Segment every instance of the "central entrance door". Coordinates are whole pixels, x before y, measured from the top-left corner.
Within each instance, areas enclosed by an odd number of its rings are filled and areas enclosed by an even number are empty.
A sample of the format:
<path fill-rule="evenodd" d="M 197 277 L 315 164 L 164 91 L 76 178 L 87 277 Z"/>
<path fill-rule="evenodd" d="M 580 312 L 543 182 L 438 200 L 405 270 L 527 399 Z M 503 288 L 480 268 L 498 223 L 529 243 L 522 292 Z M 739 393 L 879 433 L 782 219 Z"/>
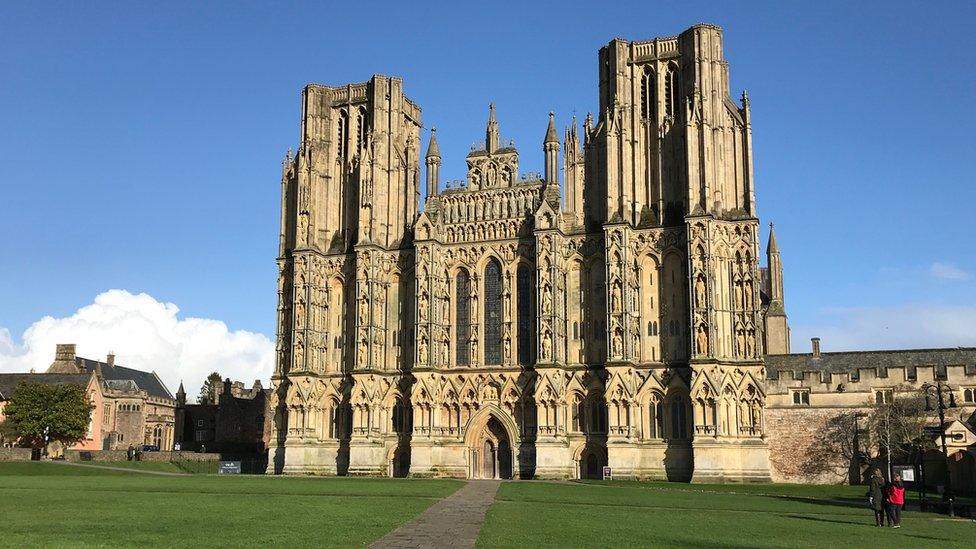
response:
<path fill-rule="evenodd" d="M 496 417 L 491 416 L 482 428 L 471 451 L 471 470 L 472 478 L 491 479 L 501 478 L 507 479 L 512 477 L 512 448 L 507 431 Z"/>

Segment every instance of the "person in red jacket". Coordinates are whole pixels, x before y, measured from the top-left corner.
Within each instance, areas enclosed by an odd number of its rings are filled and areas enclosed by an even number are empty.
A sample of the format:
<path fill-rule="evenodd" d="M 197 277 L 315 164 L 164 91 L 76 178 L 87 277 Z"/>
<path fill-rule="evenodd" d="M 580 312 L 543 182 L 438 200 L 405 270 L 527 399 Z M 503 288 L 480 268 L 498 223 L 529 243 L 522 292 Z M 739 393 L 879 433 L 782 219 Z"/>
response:
<path fill-rule="evenodd" d="M 904 504 L 905 490 L 901 475 L 896 473 L 893 480 L 887 487 L 887 504 L 886 508 L 888 525 L 894 528 L 901 528 L 901 511 Z"/>

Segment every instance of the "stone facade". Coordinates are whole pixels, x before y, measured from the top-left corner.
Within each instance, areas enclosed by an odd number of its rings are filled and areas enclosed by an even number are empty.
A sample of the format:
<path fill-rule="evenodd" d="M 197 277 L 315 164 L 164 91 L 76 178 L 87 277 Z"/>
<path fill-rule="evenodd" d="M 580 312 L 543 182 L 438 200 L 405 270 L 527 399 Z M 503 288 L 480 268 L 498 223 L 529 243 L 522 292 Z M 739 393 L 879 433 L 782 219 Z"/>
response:
<path fill-rule="evenodd" d="M 599 113 L 569 127 L 560 141 L 551 112 L 542 145 L 546 173 L 520 176 L 518 148 L 501 138 L 497 113 L 490 107 L 484 143 L 468 153 L 466 180 L 440 188 L 441 157 L 433 129 L 424 159 L 426 198 L 420 209 L 421 108 L 404 95 L 402 80 L 378 75 L 363 83 L 338 86 L 310 85 L 304 88 L 300 145 L 283 163 L 278 295 L 278 345 L 271 399 L 275 423 L 269 468 L 272 472 L 522 478 L 598 476 L 606 464 L 619 476 L 710 481 L 769 481 L 764 415 L 765 399 L 763 353 L 766 331 L 788 337 L 786 323 L 766 323 L 762 312 L 782 310 L 782 283 L 758 266 L 760 232 L 756 212 L 749 99 L 732 100 L 721 28 L 699 24 L 678 36 L 634 42 L 616 39 L 599 50 Z"/>
<path fill-rule="evenodd" d="M 176 440 L 183 451 L 197 451 L 204 448 L 212 452 L 261 453 L 267 450 L 271 429 L 271 414 L 268 408 L 268 390 L 264 389 L 260 381 L 255 381 L 251 388 L 246 388 L 242 382 L 233 382 L 228 378 L 224 382 L 220 393 L 216 395 L 216 404 L 186 404 L 186 395 L 182 383 L 177 392 L 176 423 Z"/>
<path fill-rule="evenodd" d="M 771 472 L 773 480 L 783 482 L 808 482 L 831 483 L 860 481 L 865 464 L 847 462 L 841 455 L 826 469 L 810 460 L 823 460 L 822 454 L 814 451 L 818 433 L 830 419 L 842 413 L 855 412 L 867 413 L 874 402 L 889 402 L 900 395 L 917 393 L 924 384 L 941 382 L 952 388 L 955 407 L 946 411 L 948 440 L 947 446 L 956 490 L 976 491 L 976 432 L 976 348 L 923 349 L 886 351 L 820 352 L 820 339 L 814 338 L 811 353 L 766 355 L 767 376 L 766 425 L 769 438 Z M 944 461 L 939 452 L 925 459 L 929 482 L 942 478 L 937 470 L 944 470 Z M 932 426 L 938 425 L 933 417 Z"/>

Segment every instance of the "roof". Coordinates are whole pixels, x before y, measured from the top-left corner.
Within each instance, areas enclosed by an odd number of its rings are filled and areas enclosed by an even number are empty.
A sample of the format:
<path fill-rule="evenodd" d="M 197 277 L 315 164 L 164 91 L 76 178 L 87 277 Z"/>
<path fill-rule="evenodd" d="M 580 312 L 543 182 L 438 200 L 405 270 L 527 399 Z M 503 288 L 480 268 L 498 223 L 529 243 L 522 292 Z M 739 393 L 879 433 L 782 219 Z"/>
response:
<path fill-rule="evenodd" d="M 847 372 L 862 368 L 873 368 L 882 367 L 887 368 L 964 365 L 972 368 L 976 363 L 976 347 L 959 347 L 955 348 L 864 351 L 830 352 L 821 353 L 819 358 L 814 358 L 812 353 L 779 355 L 765 355 L 765 363 L 769 374 L 778 371 L 806 371 Z"/>
<path fill-rule="evenodd" d="M 17 386 L 22 381 L 27 381 L 46 384 L 74 384 L 87 385 L 91 374 L 30 373 L 6 373 L 0 375 L 0 400 L 9 400 Z"/>
<path fill-rule="evenodd" d="M 129 380 L 135 383 L 138 388 L 144 390 L 151 396 L 160 398 L 173 399 L 172 395 L 154 372 L 145 372 L 117 365 L 111 365 L 107 363 L 79 357 L 75 357 L 75 362 L 78 367 L 89 373 L 93 373 L 100 364 L 102 378 L 106 381 L 124 381 Z"/>

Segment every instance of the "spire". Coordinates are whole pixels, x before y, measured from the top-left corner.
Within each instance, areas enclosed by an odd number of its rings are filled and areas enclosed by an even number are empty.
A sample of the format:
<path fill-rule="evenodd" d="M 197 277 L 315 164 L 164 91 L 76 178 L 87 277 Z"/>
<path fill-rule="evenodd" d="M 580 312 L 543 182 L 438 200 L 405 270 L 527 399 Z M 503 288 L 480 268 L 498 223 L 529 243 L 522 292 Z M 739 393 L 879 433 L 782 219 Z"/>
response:
<path fill-rule="evenodd" d="M 498 149 L 499 137 L 499 127 L 496 119 L 494 102 L 489 104 L 489 117 L 486 132 L 486 151 L 489 153 L 493 152 Z"/>
<path fill-rule="evenodd" d="M 558 185 L 558 153 L 560 145 L 556 132 L 554 118 L 554 113 L 550 111 L 547 131 L 543 147 L 545 158 L 545 171 L 544 178 L 547 183 L 554 186 Z"/>
<path fill-rule="evenodd" d="M 439 193 L 439 167 L 441 163 L 441 158 L 436 138 L 436 128 L 432 128 L 428 149 L 426 155 L 426 195 L 428 200 Z"/>
<path fill-rule="evenodd" d="M 554 119 L 554 114 L 551 110 L 549 113 L 549 119 L 547 131 L 545 138 L 544 143 L 554 143 L 558 144 L 558 140 L 556 130 Z"/>
<path fill-rule="evenodd" d="M 426 154 L 426 159 L 431 159 L 435 158 L 440 159 L 441 155 L 440 154 L 439 149 L 436 138 L 436 128 L 432 128 L 430 137 L 429 144 Z"/>
<path fill-rule="evenodd" d="M 775 236 L 774 225 L 773 223 L 770 223 L 770 228 L 768 244 L 767 249 L 767 254 L 779 254 L 779 250 L 777 241 Z"/>
<path fill-rule="evenodd" d="M 181 380 L 179 387 L 176 393 L 176 399 L 179 406 L 185 406 L 186 400 L 186 394 L 184 388 L 183 381 Z"/>

